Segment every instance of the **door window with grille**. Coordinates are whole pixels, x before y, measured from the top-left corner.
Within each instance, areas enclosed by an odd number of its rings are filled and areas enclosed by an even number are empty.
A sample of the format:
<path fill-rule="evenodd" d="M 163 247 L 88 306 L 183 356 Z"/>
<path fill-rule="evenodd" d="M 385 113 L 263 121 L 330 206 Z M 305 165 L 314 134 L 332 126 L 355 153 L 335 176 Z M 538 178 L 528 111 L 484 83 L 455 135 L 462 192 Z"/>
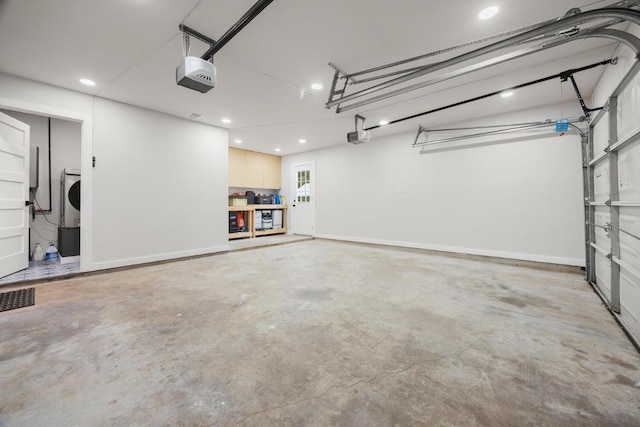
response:
<path fill-rule="evenodd" d="M 301 203 L 310 202 L 312 197 L 311 190 L 311 174 L 310 170 L 298 170 L 297 173 L 297 182 L 296 197 L 296 201 Z"/>

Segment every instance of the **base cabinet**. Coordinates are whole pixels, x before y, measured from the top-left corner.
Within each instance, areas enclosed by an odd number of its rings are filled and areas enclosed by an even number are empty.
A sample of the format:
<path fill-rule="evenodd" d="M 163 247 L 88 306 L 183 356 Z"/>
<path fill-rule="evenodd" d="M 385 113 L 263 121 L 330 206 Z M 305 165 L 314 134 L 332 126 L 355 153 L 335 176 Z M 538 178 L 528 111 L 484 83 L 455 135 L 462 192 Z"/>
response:
<path fill-rule="evenodd" d="M 249 205 L 247 206 L 229 206 L 230 217 L 234 217 L 237 223 L 237 213 L 242 213 L 242 217 L 245 223 L 246 231 L 236 232 L 231 232 L 232 228 L 230 219 L 230 228 L 229 239 L 252 238 L 268 235 L 283 234 L 287 233 L 286 223 L 287 211 L 287 205 Z M 238 229 L 236 224 L 236 230 Z"/>

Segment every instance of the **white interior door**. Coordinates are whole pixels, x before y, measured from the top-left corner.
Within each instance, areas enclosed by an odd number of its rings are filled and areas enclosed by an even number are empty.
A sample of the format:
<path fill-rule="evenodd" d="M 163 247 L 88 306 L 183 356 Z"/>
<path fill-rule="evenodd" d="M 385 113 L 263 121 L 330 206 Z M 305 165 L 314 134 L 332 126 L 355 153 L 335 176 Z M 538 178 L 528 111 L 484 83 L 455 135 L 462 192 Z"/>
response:
<path fill-rule="evenodd" d="M 28 232 L 29 228 L 28 219 L 28 208 L 25 202 L 29 200 L 29 126 L 0 112 L 0 278 L 28 267 Z"/>
<path fill-rule="evenodd" d="M 294 193 L 292 199 L 292 230 L 293 234 L 308 235 L 313 235 L 315 231 L 315 166 L 313 162 L 308 164 L 292 165 L 292 183 L 291 188 Z"/>

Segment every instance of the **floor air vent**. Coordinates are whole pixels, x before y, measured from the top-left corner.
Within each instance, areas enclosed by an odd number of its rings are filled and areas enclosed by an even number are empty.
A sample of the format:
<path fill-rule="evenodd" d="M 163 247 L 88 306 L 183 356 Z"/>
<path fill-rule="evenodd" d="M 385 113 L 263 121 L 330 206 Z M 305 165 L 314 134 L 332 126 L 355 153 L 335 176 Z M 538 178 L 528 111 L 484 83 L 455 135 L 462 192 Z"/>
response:
<path fill-rule="evenodd" d="M 0 312 L 2 312 L 21 308 L 35 305 L 35 288 L 31 288 L 23 289 L 15 291 L 6 292 L 0 293 Z"/>

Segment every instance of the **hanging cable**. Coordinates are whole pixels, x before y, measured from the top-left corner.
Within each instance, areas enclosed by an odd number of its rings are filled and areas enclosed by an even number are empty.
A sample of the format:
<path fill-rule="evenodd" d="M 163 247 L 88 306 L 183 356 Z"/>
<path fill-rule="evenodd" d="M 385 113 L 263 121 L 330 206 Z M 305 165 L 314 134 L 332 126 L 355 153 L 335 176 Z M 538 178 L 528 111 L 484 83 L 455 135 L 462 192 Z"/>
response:
<path fill-rule="evenodd" d="M 564 97 L 563 96 L 563 84 L 564 82 L 561 78 L 560 80 L 560 120 L 562 120 L 564 119 L 563 108 Z"/>
<path fill-rule="evenodd" d="M 590 222 L 587 222 L 587 226 L 588 225 L 603 229 L 608 232 L 612 231 L 611 230 L 611 228 L 608 224 L 606 225 L 602 225 Z"/>
<path fill-rule="evenodd" d="M 636 239 L 640 240 L 640 236 L 636 235 L 621 228 L 613 225 L 609 223 L 607 223 L 607 225 L 610 229 L 612 228 L 622 232 Z"/>
<path fill-rule="evenodd" d="M 46 217 L 46 215 L 40 206 L 37 200 L 34 189 L 33 191 L 32 189 L 31 191 L 35 203 L 38 208 L 39 211 L 43 213 L 43 217 L 45 220 L 47 222 L 54 226 L 58 227 L 59 225 L 52 222 Z"/>

